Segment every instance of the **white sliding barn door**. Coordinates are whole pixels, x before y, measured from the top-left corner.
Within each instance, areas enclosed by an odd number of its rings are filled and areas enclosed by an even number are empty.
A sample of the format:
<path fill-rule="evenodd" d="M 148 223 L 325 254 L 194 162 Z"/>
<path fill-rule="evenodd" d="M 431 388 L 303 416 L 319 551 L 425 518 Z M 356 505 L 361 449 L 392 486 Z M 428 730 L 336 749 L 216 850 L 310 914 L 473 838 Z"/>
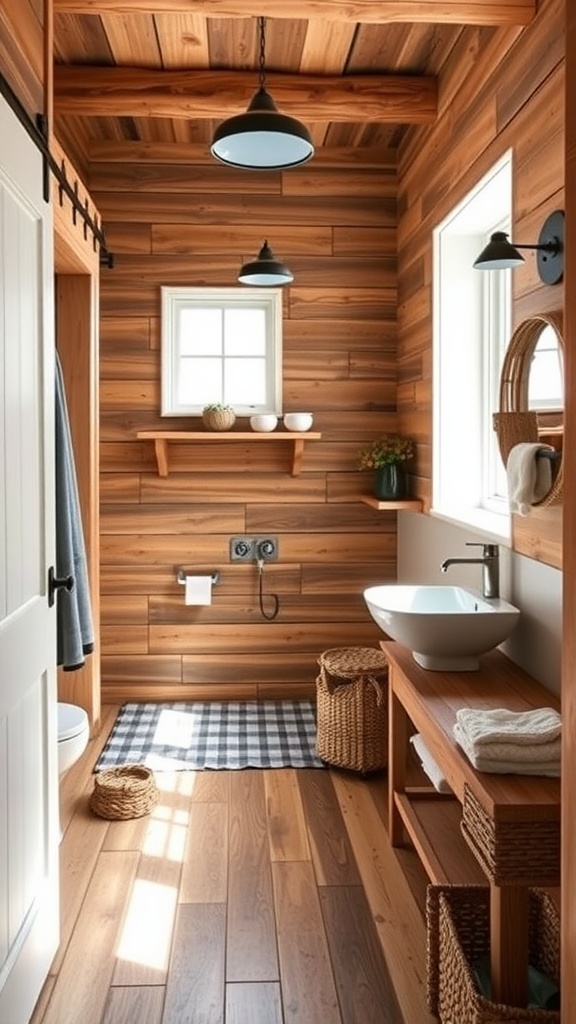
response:
<path fill-rule="evenodd" d="M 55 609 L 47 600 L 47 568 L 54 563 L 53 403 L 54 399 L 52 229 L 50 206 L 43 201 L 42 157 L 4 100 L 0 99 L 0 692 L 0 1024 L 27 1024 L 58 943 L 58 840 Z"/>

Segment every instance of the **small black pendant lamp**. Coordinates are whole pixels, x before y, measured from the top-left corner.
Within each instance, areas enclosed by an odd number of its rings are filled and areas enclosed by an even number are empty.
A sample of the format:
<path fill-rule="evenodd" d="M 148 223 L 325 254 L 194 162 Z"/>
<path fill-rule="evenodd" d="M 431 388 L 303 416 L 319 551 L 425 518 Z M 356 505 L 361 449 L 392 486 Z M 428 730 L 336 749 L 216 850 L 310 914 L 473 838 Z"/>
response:
<path fill-rule="evenodd" d="M 281 286 L 293 282 L 293 274 L 286 265 L 276 260 L 274 255 L 266 240 L 261 248 L 255 261 L 244 264 L 238 277 L 238 281 L 244 284 L 256 286 Z"/>
<path fill-rule="evenodd" d="M 227 119 L 216 129 L 210 150 L 214 157 L 227 165 L 247 169 L 278 169 L 294 167 L 307 162 L 315 153 L 308 129 L 296 119 L 279 112 L 272 97 L 265 88 L 265 17 L 259 17 L 260 44 L 259 73 L 259 87 L 245 113 Z"/>

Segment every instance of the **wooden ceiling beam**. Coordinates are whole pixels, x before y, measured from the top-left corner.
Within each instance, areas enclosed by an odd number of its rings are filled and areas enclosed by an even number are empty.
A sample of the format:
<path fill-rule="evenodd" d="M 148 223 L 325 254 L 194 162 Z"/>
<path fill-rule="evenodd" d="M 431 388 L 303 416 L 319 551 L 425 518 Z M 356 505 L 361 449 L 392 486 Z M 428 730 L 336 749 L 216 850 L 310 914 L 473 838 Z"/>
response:
<path fill-rule="evenodd" d="M 103 163 L 166 164 L 172 166 L 177 164 L 192 165 L 214 165 L 214 158 L 211 154 L 207 145 L 198 143 L 119 141 L 91 140 L 87 147 L 87 157 L 91 165 Z M 314 166 L 345 168 L 353 170 L 394 170 L 397 166 L 398 154 L 396 149 L 384 147 L 320 147 L 315 151 Z"/>
<path fill-rule="evenodd" d="M 168 71 L 122 67 L 100 67 L 59 65 L 54 68 L 54 109 L 56 114 L 87 117 L 114 116 L 221 119 L 245 111 L 257 87 L 256 73 L 233 71 Z M 396 123 L 422 124 L 434 122 L 437 112 L 437 95 L 436 78 L 427 76 L 381 75 L 321 76 L 269 74 L 265 81 L 281 112 L 310 121 Z"/>
<path fill-rule="evenodd" d="M 375 24 L 405 23 L 500 25 L 506 26 L 528 24 L 536 14 L 536 0 L 266 0 L 265 15 L 273 19 L 297 19 L 308 20 L 314 18 L 341 22 Z M 262 0 L 53 0 L 55 13 L 98 15 L 112 13 L 136 15 L 143 14 L 196 13 L 207 17 L 242 18 L 262 15 Z"/>

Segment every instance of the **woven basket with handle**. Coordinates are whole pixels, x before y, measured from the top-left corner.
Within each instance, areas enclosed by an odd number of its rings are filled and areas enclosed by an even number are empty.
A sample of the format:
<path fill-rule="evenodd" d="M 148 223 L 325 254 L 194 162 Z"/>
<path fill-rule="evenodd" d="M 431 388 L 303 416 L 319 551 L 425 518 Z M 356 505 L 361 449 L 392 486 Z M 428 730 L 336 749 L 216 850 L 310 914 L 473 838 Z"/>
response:
<path fill-rule="evenodd" d="M 381 651 L 374 648 L 353 647 L 332 649 L 324 652 L 319 659 L 320 673 L 317 679 L 317 732 L 316 749 L 320 758 L 330 764 L 366 773 L 384 768 L 387 764 L 387 660 Z"/>

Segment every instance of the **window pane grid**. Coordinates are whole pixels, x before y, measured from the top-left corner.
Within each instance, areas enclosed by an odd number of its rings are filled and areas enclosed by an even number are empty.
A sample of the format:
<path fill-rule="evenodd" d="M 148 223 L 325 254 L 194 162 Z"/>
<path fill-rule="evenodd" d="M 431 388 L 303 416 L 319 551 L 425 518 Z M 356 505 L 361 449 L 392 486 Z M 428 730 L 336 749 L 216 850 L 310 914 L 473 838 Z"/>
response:
<path fill-rule="evenodd" d="M 278 289 L 266 289 L 266 295 L 259 289 L 208 289 L 162 288 L 162 415 L 198 415 L 206 404 L 220 403 L 233 405 L 239 416 L 261 411 L 271 411 L 281 415 L 281 298 Z"/>

